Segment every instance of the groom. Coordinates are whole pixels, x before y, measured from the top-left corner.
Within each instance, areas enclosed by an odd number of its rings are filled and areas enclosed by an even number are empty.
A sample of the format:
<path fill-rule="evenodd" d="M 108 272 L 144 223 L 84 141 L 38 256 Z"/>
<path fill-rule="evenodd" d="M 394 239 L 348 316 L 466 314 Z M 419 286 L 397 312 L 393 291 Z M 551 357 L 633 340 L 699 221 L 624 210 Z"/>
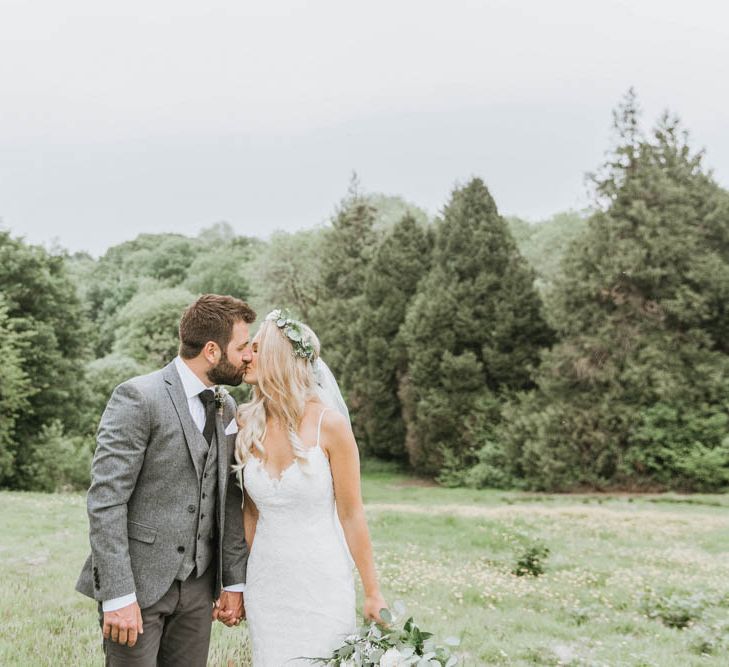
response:
<path fill-rule="evenodd" d="M 87 501 L 91 550 L 75 588 L 82 593 L 99 601 L 107 665 L 180 666 L 205 667 L 213 616 L 231 626 L 243 616 L 242 592 L 247 559 L 242 520 L 242 493 L 230 474 L 235 438 L 235 404 L 232 398 L 213 389 L 216 384 L 239 385 L 252 355 L 248 328 L 256 315 L 245 302 L 228 296 L 204 295 L 186 309 L 179 324 L 180 355 L 161 370 L 124 382 L 114 390 L 100 421 Z"/>

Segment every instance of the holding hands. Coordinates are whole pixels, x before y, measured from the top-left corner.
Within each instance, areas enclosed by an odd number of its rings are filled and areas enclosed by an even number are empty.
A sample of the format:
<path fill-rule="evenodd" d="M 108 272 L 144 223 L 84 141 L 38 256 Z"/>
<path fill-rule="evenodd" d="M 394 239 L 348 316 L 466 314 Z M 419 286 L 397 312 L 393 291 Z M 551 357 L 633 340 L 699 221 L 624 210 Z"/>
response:
<path fill-rule="evenodd" d="M 213 620 L 217 620 L 229 627 L 237 626 L 245 616 L 244 602 L 242 593 L 222 590 L 219 599 L 215 601 L 212 615 Z"/>

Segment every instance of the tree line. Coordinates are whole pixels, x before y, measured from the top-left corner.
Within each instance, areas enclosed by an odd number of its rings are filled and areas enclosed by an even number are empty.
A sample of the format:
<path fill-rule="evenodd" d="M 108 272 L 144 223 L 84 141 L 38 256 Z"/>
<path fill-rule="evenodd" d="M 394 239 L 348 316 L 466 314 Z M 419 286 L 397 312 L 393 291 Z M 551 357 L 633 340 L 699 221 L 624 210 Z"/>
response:
<path fill-rule="evenodd" d="M 175 234 L 145 235 L 109 249 L 101 258 L 48 251 L 0 231 L 0 462 L 0 484 L 13 488 L 50 490 L 86 484 L 96 425 L 112 388 L 124 379 L 159 367 L 176 355 L 176 326 L 181 310 L 201 292 L 227 293 L 249 300 L 261 315 L 274 306 L 287 307 L 311 325 L 321 338 L 323 355 L 341 382 L 363 456 L 387 460 L 450 485 L 551 490 L 605 489 L 714 491 L 729 486 L 729 345 L 725 337 L 729 288 L 729 192 L 719 186 L 675 118 L 666 113 L 647 134 L 641 131 L 637 101 L 631 91 L 614 113 L 615 145 L 591 180 L 596 200 L 590 212 L 560 214 L 538 226 L 502 216 L 485 183 L 477 177 L 456 188 L 435 220 L 399 198 L 362 194 L 355 181 L 328 225 L 291 234 L 275 233 L 268 241 L 238 236 L 223 222 L 193 238 Z"/>

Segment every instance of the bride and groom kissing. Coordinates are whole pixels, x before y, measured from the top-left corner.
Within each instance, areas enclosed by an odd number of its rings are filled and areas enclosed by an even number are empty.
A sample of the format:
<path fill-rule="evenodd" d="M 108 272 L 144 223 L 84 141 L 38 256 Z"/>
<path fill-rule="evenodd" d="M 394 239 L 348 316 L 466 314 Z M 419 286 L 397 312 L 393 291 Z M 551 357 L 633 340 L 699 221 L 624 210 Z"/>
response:
<path fill-rule="evenodd" d="M 87 500 L 91 551 L 75 588 L 98 601 L 106 665 L 205 666 L 213 618 L 232 628 L 246 618 L 255 667 L 279 667 L 284 664 L 312 664 L 303 657 L 326 657 L 355 630 L 355 598 L 352 559 L 363 581 L 365 619 L 379 620 L 385 602 L 380 592 L 361 498 L 358 451 L 337 383 L 319 356 L 319 341 L 311 328 L 277 310 L 265 318 L 252 342 L 248 331 L 256 315 L 245 302 L 228 296 L 204 295 L 186 309 L 179 324 L 180 354 L 163 369 L 124 382 L 115 389 L 100 420 Z M 244 381 L 252 386 L 251 399 L 236 409 L 234 399 L 218 385 L 238 386 Z"/>

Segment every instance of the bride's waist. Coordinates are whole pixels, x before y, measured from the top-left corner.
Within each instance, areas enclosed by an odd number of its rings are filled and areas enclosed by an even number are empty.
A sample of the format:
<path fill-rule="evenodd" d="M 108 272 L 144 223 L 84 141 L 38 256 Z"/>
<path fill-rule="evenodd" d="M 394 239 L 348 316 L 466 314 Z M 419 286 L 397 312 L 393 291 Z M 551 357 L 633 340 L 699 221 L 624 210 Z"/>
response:
<path fill-rule="evenodd" d="M 313 520 L 302 517 L 298 519 L 293 519 L 289 517 L 273 517 L 259 516 L 256 526 L 256 535 L 267 535 L 271 537 L 284 539 L 298 536 L 308 538 L 325 539 L 330 538 L 334 540 L 339 539 L 341 535 L 341 529 L 337 524 L 333 517 L 329 519 Z"/>
<path fill-rule="evenodd" d="M 275 515 L 259 515 L 256 526 L 257 531 L 262 530 L 278 532 L 315 533 L 337 532 L 337 527 L 334 517 L 317 519 L 312 519 L 305 516 L 296 517 Z"/>

